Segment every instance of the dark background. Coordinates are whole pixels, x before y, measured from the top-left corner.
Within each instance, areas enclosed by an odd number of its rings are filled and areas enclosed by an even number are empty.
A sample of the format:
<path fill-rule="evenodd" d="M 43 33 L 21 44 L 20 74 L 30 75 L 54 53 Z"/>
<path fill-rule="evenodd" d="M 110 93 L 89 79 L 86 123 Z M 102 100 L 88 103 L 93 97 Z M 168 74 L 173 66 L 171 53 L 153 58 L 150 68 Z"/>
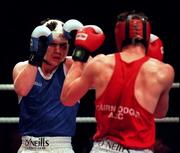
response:
<path fill-rule="evenodd" d="M 106 35 L 106 39 L 104 45 L 99 49 L 98 53 L 103 53 L 107 54 L 115 51 L 116 50 L 114 42 L 114 27 L 117 15 L 124 11 L 132 11 L 130 10 L 143 11 L 148 16 L 152 24 L 152 32 L 160 37 L 164 44 L 164 49 L 165 53 L 164 57 L 164 61 L 172 65 L 175 70 L 175 78 L 174 82 L 180 82 L 180 65 L 178 52 L 180 51 L 179 47 L 180 39 L 180 25 L 179 21 L 180 17 L 180 8 L 177 0 L 165 1 L 149 0 L 115 0 L 107 1 L 89 0 L 84 1 L 70 0 L 55 0 L 47 1 L 43 0 L 19 1 L 8 0 L 1 3 L 0 16 L 0 27 L 1 31 L 0 42 L 0 84 L 12 84 L 12 69 L 17 62 L 25 60 L 28 58 L 29 39 L 32 31 L 41 21 L 47 18 L 57 18 L 63 21 L 70 19 L 78 19 L 84 24 L 95 24 L 101 27 Z M 166 146 L 171 150 L 168 152 L 180 153 L 180 140 L 179 123 L 157 123 L 157 140 L 160 140 Z M 18 131 L 18 124 L 0 124 L 0 153 L 15 153 L 19 147 L 20 143 L 20 137 Z M 95 130 L 95 124 L 83 123 L 77 125 L 77 131 L 73 141 L 74 148 L 77 153 L 87 152 L 91 145 L 91 138 Z M 0 91 L 0 117 L 18 117 L 19 110 L 18 107 L 17 97 L 14 91 Z M 94 116 L 94 107 L 93 102 L 94 91 L 89 91 L 82 100 L 82 101 L 78 116 Z M 180 106 L 179 87 L 170 91 L 170 104 L 169 111 L 167 116 L 179 116 Z M 163 153 L 162 148 L 159 153 Z M 73 53 L 71 49 L 69 54 Z"/>

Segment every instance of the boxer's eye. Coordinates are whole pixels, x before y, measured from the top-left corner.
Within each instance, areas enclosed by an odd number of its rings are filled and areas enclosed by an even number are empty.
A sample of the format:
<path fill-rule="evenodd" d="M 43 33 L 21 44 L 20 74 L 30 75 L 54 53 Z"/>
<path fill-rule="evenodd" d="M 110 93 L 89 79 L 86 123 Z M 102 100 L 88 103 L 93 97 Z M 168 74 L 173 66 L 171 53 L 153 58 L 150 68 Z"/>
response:
<path fill-rule="evenodd" d="M 63 43 L 50 43 L 49 46 L 54 47 L 58 47 L 62 49 L 67 49 L 68 45 L 69 44 L 65 42 Z"/>

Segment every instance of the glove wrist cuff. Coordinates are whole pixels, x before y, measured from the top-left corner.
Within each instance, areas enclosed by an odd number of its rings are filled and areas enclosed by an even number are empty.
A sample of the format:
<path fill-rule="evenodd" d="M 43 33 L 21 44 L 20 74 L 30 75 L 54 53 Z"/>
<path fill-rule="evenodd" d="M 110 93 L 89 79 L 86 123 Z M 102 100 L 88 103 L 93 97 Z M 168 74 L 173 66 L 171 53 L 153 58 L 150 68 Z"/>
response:
<path fill-rule="evenodd" d="M 90 55 L 90 53 L 88 52 L 89 51 L 83 48 L 77 47 L 78 48 L 74 48 L 76 49 L 74 50 L 72 55 L 72 59 L 75 61 L 87 62 L 88 59 Z"/>

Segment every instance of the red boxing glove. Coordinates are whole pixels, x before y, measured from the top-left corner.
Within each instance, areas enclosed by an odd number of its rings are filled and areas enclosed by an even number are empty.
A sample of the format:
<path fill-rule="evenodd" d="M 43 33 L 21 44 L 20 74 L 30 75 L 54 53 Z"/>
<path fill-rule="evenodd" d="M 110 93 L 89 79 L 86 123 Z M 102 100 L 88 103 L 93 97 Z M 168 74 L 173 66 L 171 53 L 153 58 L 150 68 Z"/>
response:
<path fill-rule="evenodd" d="M 147 56 L 154 58 L 160 61 L 163 61 L 164 50 L 163 49 L 163 44 L 159 37 L 153 34 L 151 34 L 150 37 L 150 41 L 149 46 L 147 52 Z"/>
<path fill-rule="evenodd" d="M 85 26 L 81 29 L 77 31 L 76 37 L 75 40 L 75 44 L 76 48 L 72 56 L 74 60 L 79 61 L 86 62 L 91 52 L 93 52 L 97 49 L 103 44 L 105 37 L 104 33 L 103 32 L 98 26 L 94 25 L 88 25 L 86 26 Z"/>

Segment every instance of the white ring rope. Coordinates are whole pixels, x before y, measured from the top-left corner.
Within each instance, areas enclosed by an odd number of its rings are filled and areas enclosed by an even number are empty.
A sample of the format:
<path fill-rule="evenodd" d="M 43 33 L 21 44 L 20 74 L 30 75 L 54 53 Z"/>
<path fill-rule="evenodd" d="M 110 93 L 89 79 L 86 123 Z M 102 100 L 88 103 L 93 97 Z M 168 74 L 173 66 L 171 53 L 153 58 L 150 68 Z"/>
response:
<path fill-rule="evenodd" d="M 14 90 L 14 88 L 13 84 L 0 84 L 0 90 Z M 180 82 L 175 82 L 177 83 L 173 83 L 172 88 L 180 88 Z"/>
<path fill-rule="evenodd" d="M 180 123 L 180 121 L 179 117 L 164 117 L 166 118 L 159 119 L 155 119 L 155 122 L 158 123 Z M 95 117 L 77 117 L 76 120 L 77 123 L 96 123 L 96 121 Z M 19 123 L 19 117 L 0 117 L 0 123 Z"/>
<path fill-rule="evenodd" d="M 12 84 L 0 84 L 0 90 L 14 90 L 14 85 Z"/>

